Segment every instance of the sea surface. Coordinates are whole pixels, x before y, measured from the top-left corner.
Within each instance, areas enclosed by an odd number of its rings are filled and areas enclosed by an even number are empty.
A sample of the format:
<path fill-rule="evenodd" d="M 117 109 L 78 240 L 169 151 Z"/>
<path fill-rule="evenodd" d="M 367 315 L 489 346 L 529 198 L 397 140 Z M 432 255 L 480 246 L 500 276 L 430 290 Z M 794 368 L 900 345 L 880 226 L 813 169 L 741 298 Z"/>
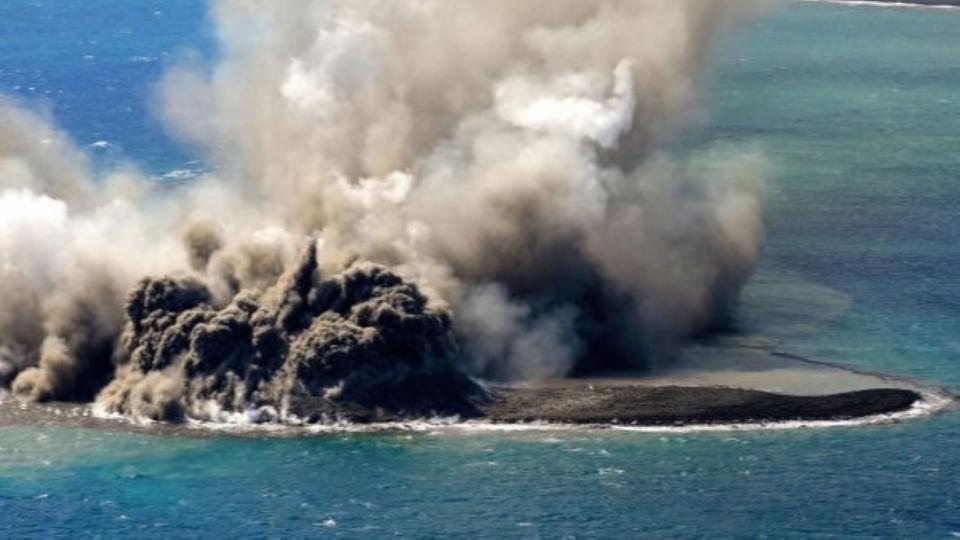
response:
<path fill-rule="evenodd" d="M 341 537 L 585 538 L 676 537 L 723 538 L 960 538 L 960 413 L 946 413 L 899 424 L 814 429 L 687 432 L 430 430 L 395 434 L 347 433 L 307 437 L 159 436 L 87 429 L 0 427 L 0 538 Z M 719 50 L 704 93 L 704 105 L 682 140 L 691 147 L 723 141 L 760 148 L 771 162 L 769 243 L 760 269 L 745 295 L 740 326 L 789 352 L 960 388 L 960 10 L 803 2 L 792 4 L 729 36 Z M 104 168 L 130 160 L 157 178 L 185 178 L 205 168 L 198 156 L 166 135 L 149 103 L 162 70 L 183 58 L 212 59 L 216 54 L 204 2 L 183 0 L 3 0 L 0 4 L 0 91 L 47 112 Z"/>

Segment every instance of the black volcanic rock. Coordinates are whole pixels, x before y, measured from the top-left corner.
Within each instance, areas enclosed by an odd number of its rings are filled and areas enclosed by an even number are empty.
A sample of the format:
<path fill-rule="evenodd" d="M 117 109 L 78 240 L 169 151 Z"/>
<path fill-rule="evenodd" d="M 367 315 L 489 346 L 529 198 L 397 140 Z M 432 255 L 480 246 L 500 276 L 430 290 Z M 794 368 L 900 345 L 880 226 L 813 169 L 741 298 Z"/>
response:
<path fill-rule="evenodd" d="M 752 390 L 720 387 L 694 387 L 602 386 L 579 385 L 557 388 L 528 389 L 512 388 L 499 389 L 492 403 L 483 408 L 484 417 L 495 422 L 520 422 L 541 421 L 578 424 L 630 424 L 647 426 L 778 422 L 798 420 L 807 421 L 852 419 L 907 410 L 922 397 L 915 392 L 901 389 L 875 389 L 821 396 L 792 396 Z"/>
<path fill-rule="evenodd" d="M 121 357 L 116 376 L 98 399 L 108 411 L 160 420 L 176 420 L 189 416 L 203 419 L 215 412 L 246 412 L 259 409 L 272 411 L 270 415 L 323 419 L 364 420 L 419 417 L 435 415 L 477 415 L 474 403 L 484 400 L 485 392 L 454 365 L 459 353 L 447 312 L 430 307 L 420 289 L 386 268 L 370 263 L 358 263 L 338 274 L 325 277 L 318 270 L 315 247 L 308 248 L 297 266 L 268 291 L 242 291 L 224 308 L 215 307 L 212 293 L 197 279 L 165 277 L 145 280 L 129 295 L 126 309 L 129 319 L 121 341 Z"/>

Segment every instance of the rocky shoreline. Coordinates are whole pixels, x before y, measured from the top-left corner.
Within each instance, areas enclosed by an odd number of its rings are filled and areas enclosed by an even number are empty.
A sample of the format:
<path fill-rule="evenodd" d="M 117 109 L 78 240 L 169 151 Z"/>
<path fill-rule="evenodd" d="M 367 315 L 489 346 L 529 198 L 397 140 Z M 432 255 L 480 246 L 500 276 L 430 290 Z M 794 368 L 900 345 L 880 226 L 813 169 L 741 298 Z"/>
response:
<path fill-rule="evenodd" d="M 713 424 L 759 424 L 775 422 L 847 420 L 906 411 L 923 398 L 917 392 L 903 389 L 873 389 L 818 396 L 796 396 L 744 389 L 720 387 L 688 387 L 610 386 L 600 387 L 590 385 L 548 389 L 514 388 L 499 389 L 492 403 L 483 408 L 484 419 L 500 423 L 539 421 L 573 424 L 626 424 L 642 426 L 696 425 Z"/>
<path fill-rule="evenodd" d="M 728 387 L 634 386 L 584 384 L 557 388 L 513 388 L 503 387 L 491 389 L 490 398 L 462 416 L 460 420 L 496 424 L 520 424 L 533 422 L 589 426 L 624 425 L 651 427 L 697 426 L 731 424 L 761 425 L 793 421 L 842 421 L 905 412 L 921 400 L 923 396 L 911 390 L 886 388 L 863 390 L 818 396 L 799 396 Z M 89 406 L 63 403 L 45 404 L 26 403 L 8 396 L 0 402 L 0 426 L 82 427 L 167 434 L 204 435 L 204 424 L 139 423 L 117 418 L 101 418 L 93 414 Z M 392 423 L 399 430 L 413 420 L 409 417 L 357 409 L 344 420 L 346 426 L 378 425 L 389 431 Z M 238 428 L 258 426 L 237 424 Z"/>

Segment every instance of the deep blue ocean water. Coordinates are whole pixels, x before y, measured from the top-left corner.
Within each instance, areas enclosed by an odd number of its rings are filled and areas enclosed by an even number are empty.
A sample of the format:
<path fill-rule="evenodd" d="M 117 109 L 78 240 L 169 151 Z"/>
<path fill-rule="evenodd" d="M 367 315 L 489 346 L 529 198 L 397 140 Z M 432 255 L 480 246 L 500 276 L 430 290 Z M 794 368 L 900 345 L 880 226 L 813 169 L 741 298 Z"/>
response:
<path fill-rule="evenodd" d="M 903 424 L 846 428 L 706 433 L 650 433 L 578 432 L 358 434 L 295 438 L 165 437 L 65 428 L 0 428 L 0 537 L 410 537 L 521 538 L 737 537 L 948 538 L 960 536 L 960 414 L 950 413 Z M 743 318 L 789 351 L 960 388 L 960 77 L 960 11 L 794 4 L 731 36 L 721 48 L 705 94 L 707 117 L 689 135 L 692 141 L 728 141 L 761 147 L 772 163 L 769 245 L 762 265 L 746 296 Z M 167 137 L 148 104 L 155 80 L 178 57 L 214 55 L 204 2 L 181 0 L 3 0 L 0 4 L 0 90 L 50 114 L 82 146 L 108 140 L 109 149 L 89 148 L 102 166 L 129 159 L 154 175 L 203 166 L 188 149 Z M 831 291 L 822 298 L 785 306 L 781 289 L 802 282 L 801 296 Z M 809 323 L 785 330 L 764 314 L 787 313 Z"/>

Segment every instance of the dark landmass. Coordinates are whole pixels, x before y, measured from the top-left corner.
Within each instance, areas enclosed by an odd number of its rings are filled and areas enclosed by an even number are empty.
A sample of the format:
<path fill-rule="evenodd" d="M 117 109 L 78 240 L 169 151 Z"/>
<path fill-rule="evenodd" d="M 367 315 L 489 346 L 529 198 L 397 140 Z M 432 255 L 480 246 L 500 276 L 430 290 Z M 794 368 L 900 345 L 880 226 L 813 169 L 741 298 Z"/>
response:
<path fill-rule="evenodd" d="M 492 390 L 489 398 L 464 415 L 463 419 L 505 424 L 531 422 L 588 425 L 685 426 L 727 424 L 761 424 L 790 421 L 818 421 L 847 420 L 905 411 L 922 399 L 918 392 L 902 389 L 875 389 L 820 396 L 794 396 L 744 389 L 716 387 L 576 385 L 557 388 L 499 388 Z M 98 418 L 91 414 L 89 407 L 72 404 L 40 404 L 24 402 L 9 397 L 0 403 L 0 426 L 16 425 L 86 427 L 102 429 L 116 429 L 170 435 L 205 435 L 213 432 L 170 423 L 139 424 L 128 421 Z M 402 429 L 412 416 L 356 406 L 345 419 L 361 424 L 373 422 L 395 422 L 397 429 Z M 316 412 L 322 417 L 324 403 L 318 399 Z M 306 411 L 310 404 L 300 404 Z"/>
<path fill-rule="evenodd" d="M 758 423 L 791 421 L 844 420 L 905 411 L 922 398 L 916 392 L 900 389 L 876 389 L 819 396 L 792 396 L 752 390 L 719 387 L 574 386 L 570 387 L 542 389 L 515 388 L 499 389 L 492 403 L 483 408 L 485 419 L 495 422 L 519 422 L 540 421 L 575 424 L 631 424 L 645 426 Z"/>

